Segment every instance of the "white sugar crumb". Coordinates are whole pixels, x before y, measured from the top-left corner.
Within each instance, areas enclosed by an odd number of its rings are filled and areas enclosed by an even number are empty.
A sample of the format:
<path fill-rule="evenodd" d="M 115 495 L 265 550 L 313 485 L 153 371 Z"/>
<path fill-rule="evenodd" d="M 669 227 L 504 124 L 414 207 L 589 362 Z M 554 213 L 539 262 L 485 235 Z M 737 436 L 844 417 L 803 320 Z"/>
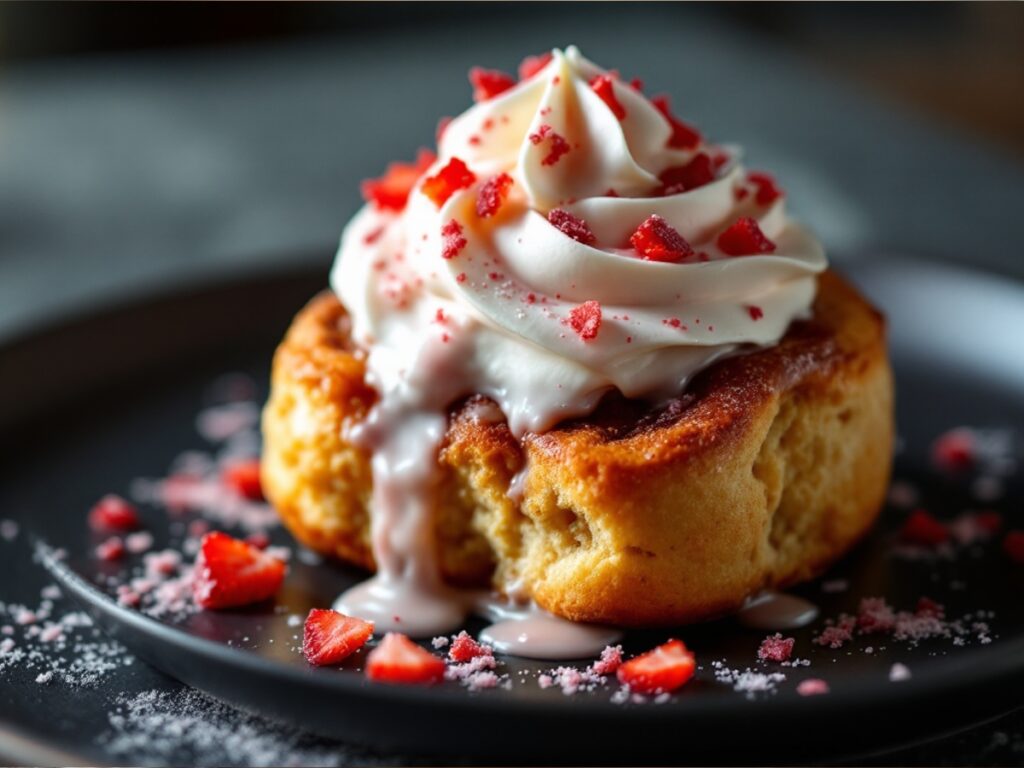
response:
<path fill-rule="evenodd" d="M 754 698 L 757 693 L 775 693 L 780 682 L 786 681 L 786 675 L 779 672 L 765 673 L 756 671 L 746 668 L 741 670 L 728 667 L 724 661 L 713 661 L 711 664 L 716 680 L 721 683 L 730 685 L 734 691 L 744 693 L 747 698 Z"/>
<path fill-rule="evenodd" d="M 444 636 L 438 636 L 431 639 L 431 644 L 434 649 L 441 649 L 447 647 L 449 643 L 448 637 Z"/>
<path fill-rule="evenodd" d="M 52 679 L 54 674 L 52 670 L 38 674 L 35 679 L 36 684 L 44 684 L 49 683 Z"/>
<path fill-rule="evenodd" d="M 294 627 L 298 626 L 303 623 L 303 619 L 301 615 L 297 614 L 290 614 L 287 619 L 287 625 L 290 627 Z"/>
<path fill-rule="evenodd" d="M 907 680 L 911 678 L 911 673 L 908 667 L 900 663 L 894 663 L 891 668 L 889 674 L 889 680 L 893 682 L 898 682 Z"/>
<path fill-rule="evenodd" d="M 292 729 L 256 715 L 244 713 L 195 690 L 186 689 L 173 693 L 152 690 L 132 696 L 123 696 L 117 700 L 117 706 L 108 716 L 109 730 L 100 737 L 100 742 L 112 756 L 128 758 L 131 764 L 164 764 L 170 761 L 200 765 L 299 766 L 336 766 L 362 762 L 368 756 L 342 745 L 319 746 L 315 737 L 297 733 Z"/>

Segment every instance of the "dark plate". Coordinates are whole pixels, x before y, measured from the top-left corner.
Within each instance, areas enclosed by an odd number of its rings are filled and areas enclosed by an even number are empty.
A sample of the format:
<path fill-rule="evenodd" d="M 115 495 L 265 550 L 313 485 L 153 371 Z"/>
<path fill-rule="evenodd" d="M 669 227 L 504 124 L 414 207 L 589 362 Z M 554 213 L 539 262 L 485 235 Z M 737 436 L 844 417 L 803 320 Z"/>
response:
<path fill-rule="evenodd" d="M 779 669 L 756 663 L 755 652 L 764 633 L 743 629 L 730 619 L 668 632 L 630 632 L 623 643 L 627 653 L 643 650 L 673 634 L 684 637 L 703 664 L 697 680 L 668 702 L 613 704 L 613 686 L 571 696 L 537 686 L 534 675 L 552 664 L 507 658 L 502 670 L 511 673 L 512 687 L 471 693 L 453 683 L 429 689 L 369 685 L 357 670 L 361 656 L 340 669 L 310 669 L 296 650 L 296 629 L 286 618 L 323 605 L 362 574 L 344 567 L 292 561 L 292 571 L 276 605 L 229 613 L 202 613 L 166 624 L 118 606 L 100 584 L 112 571 L 94 560 L 84 512 L 105 492 L 127 493 L 133 477 L 161 475 L 180 451 L 202 445 L 192 426 L 210 382 L 226 371 L 242 370 L 265 382 L 272 349 L 297 308 L 325 283 L 325 273 L 304 271 L 268 275 L 141 301 L 35 335 L 0 349 L 0 426 L 6 435 L 0 475 L 0 503 L 39 541 L 67 549 L 67 559 L 47 565 L 104 629 L 158 669 L 228 701 L 329 735 L 399 751 L 473 756 L 491 761 L 672 762 L 801 761 L 861 754 L 968 726 L 1024 704 L 1024 569 L 1016 568 L 990 542 L 946 561 L 893 556 L 893 535 L 906 511 L 889 509 L 872 535 L 824 578 L 848 580 L 847 591 L 825 592 L 818 581 L 796 591 L 820 605 L 824 617 L 855 611 L 861 597 L 882 595 L 897 608 L 912 608 L 922 594 L 943 602 L 951 617 L 991 610 L 992 641 L 983 645 L 973 633 L 961 647 L 947 638 L 909 644 L 867 636 L 836 652 L 810 642 L 821 623 L 795 632 L 798 656 L 812 660 L 809 667 Z M 889 313 L 898 381 L 899 427 L 905 447 L 897 459 L 896 476 L 919 487 L 924 505 L 943 518 L 980 506 L 970 493 L 972 477 L 946 477 L 928 469 L 928 445 L 937 434 L 961 423 L 983 428 L 1024 428 L 1024 289 L 986 277 L 912 262 L 872 263 L 853 270 L 853 276 Z M 774 692 L 746 696 L 715 680 L 712 660 L 734 667 L 786 673 Z M 989 504 L 1019 528 L 1024 487 L 1010 476 L 1002 500 Z M 160 546 L 173 536 L 164 513 L 145 507 L 144 515 Z M 804 698 L 795 691 L 800 680 L 815 677 L 829 682 L 830 694 Z M 890 683 L 889 670 L 896 661 L 913 670 L 911 680 Z M 275 543 L 291 543 L 281 530 Z"/>

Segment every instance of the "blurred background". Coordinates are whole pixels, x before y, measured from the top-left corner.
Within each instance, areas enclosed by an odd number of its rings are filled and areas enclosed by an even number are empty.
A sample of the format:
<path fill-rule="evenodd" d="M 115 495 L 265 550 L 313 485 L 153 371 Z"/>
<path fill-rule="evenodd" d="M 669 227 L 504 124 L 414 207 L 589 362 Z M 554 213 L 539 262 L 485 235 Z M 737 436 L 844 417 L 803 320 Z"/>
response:
<path fill-rule="evenodd" d="M 359 204 L 358 181 L 432 143 L 438 116 L 458 114 L 471 103 L 466 71 L 475 64 L 512 71 L 524 55 L 575 42 L 594 61 L 645 80 L 648 92 L 670 92 L 678 112 L 714 138 L 744 145 L 749 166 L 776 171 L 796 212 L 819 232 L 837 261 L 907 255 L 976 265 L 1008 275 L 1024 276 L 1018 221 L 1024 205 L 1024 8 L 1021 3 L 875 4 L 379 4 L 93 4 L 4 3 L 0 5 L 0 339 L 43 321 L 125 295 L 236 272 L 299 263 L 328 265 L 340 229 Z"/>

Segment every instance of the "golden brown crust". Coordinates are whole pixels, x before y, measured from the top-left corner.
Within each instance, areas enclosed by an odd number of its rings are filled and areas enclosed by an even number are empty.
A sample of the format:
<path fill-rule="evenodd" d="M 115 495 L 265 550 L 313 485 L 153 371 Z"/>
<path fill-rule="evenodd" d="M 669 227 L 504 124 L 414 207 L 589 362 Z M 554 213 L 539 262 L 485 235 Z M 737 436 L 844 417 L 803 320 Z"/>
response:
<path fill-rule="evenodd" d="M 437 526 L 438 549 L 445 579 L 462 584 L 519 582 L 544 608 L 572 619 L 630 625 L 670 624 L 701 619 L 735 608 L 747 595 L 765 586 L 782 586 L 811 577 L 846 551 L 871 525 L 883 501 L 892 453 L 892 387 L 882 317 L 838 276 L 822 274 L 811 320 L 794 323 L 779 345 L 719 362 L 696 378 L 682 397 L 660 410 L 610 395 L 592 416 L 517 441 L 494 406 L 478 397 L 456 405 L 439 458 L 443 479 Z M 368 457 L 343 441 L 344 424 L 362 419 L 374 401 L 360 353 L 351 347 L 344 308 L 326 292 L 301 311 L 274 358 L 272 394 L 264 415 L 264 486 L 291 531 L 312 548 L 372 568 L 366 507 L 371 485 Z M 521 499 L 509 497 L 509 487 L 521 486 Z"/>

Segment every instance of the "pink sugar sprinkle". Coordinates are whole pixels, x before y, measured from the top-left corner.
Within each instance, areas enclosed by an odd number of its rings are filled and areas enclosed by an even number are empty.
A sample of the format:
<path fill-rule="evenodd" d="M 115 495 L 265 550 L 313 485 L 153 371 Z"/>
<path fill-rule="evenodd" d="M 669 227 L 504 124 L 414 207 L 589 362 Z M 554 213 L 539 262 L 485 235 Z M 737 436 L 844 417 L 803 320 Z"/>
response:
<path fill-rule="evenodd" d="M 117 600 L 118 604 L 127 607 L 137 607 L 141 601 L 141 597 L 139 593 L 133 590 L 128 585 L 120 585 L 117 590 Z"/>
<path fill-rule="evenodd" d="M 128 551 L 135 554 L 140 554 L 149 550 L 152 546 L 154 541 L 153 536 L 149 533 L 144 531 L 130 534 L 125 539 L 125 545 Z"/>
<path fill-rule="evenodd" d="M 795 638 L 785 638 L 778 632 L 773 635 L 767 636 L 762 642 L 757 653 L 759 659 L 768 661 L 781 662 L 788 661 L 791 657 L 795 642 Z"/>
<path fill-rule="evenodd" d="M 22 607 L 21 609 L 17 610 L 13 617 L 16 624 L 23 626 L 34 624 L 38 619 L 36 613 Z"/>
<path fill-rule="evenodd" d="M 154 576 L 166 576 L 174 574 L 180 565 L 182 560 L 181 554 L 174 550 L 169 549 L 161 551 L 149 553 L 144 556 L 144 564 L 147 575 Z"/>
<path fill-rule="evenodd" d="M 63 629 L 60 624 L 48 624 L 42 631 L 39 636 L 39 638 L 42 642 L 47 643 L 52 642 L 63 637 Z"/>
<path fill-rule="evenodd" d="M 809 696 L 827 694 L 830 690 L 827 682 L 821 679 L 812 678 L 801 681 L 797 687 L 797 693 L 802 696 Z"/>
<path fill-rule="evenodd" d="M 622 648 L 620 644 L 615 646 L 606 646 L 601 653 L 600 658 L 589 667 L 589 671 L 596 675 L 608 675 L 616 672 L 622 663 Z"/>
<path fill-rule="evenodd" d="M 826 627 L 814 640 L 816 644 L 828 647 L 834 649 L 839 649 L 847 642 L 851 641 L 853 637 L 853 630 L 856 625 L 856 618 L 847 616 L 841 616 L 837 624 Z"/>
<path fill-rule="evenodd" d="M 13 520 L 5 519 L 0 521 L 0 539 L 7 541 L 12 541 L 17 537 L 19 530 L 19 525 Z"/>
<path fill-rule="evenodd" d="M 15 646 L 14 640 L 8 637 L 1 641 L 0 642 L 0 656 L 3 656 L 10 652 Z"/>
<path fill-rule="evenodd" d="M 108 562 L 119 560 L 124 554 L 124 546 L 122 540 L 118 537 L 110 537 L 95 547 L 95 554 L 98 559 Z"/>
<path fill-rule="evenodd" d="M 896 616 L 892 608 L 882 597 L 869 597 L 861 599 L 857 617 L 857 625 L 862 633 L 887 632 L 892 630 L 896 624 Z"/>

